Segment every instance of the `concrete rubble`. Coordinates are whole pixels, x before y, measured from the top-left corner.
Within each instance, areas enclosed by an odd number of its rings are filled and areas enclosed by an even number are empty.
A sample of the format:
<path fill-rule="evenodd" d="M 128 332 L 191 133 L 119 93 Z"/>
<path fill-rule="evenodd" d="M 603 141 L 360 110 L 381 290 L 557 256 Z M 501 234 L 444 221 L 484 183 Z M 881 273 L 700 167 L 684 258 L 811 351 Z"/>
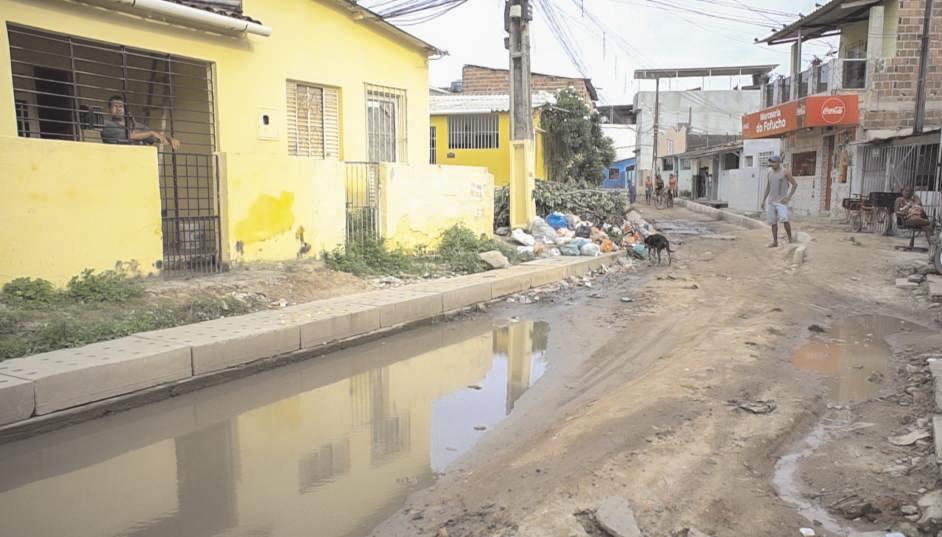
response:
<path fill-rule="evenodd" d="M 623 497 L 614 496 L 606 499 L 600 504 L 595 514 L 596 520 L 600 527 L 610 534 L 613 537 L 642 537 L 643 535 L 638 525 L 628 499 Z"/>

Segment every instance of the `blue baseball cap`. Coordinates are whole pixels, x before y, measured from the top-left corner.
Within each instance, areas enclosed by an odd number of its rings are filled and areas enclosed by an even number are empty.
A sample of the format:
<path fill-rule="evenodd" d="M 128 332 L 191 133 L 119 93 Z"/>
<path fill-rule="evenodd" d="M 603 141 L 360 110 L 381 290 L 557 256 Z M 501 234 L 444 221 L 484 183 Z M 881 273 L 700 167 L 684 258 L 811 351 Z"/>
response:
<path fill-rule="evenodd" d="M 769 157 L 769 162 L 772 163 L 779 163 L 783 160 L 782 159 L 780 155 L 773 155 Z"/>

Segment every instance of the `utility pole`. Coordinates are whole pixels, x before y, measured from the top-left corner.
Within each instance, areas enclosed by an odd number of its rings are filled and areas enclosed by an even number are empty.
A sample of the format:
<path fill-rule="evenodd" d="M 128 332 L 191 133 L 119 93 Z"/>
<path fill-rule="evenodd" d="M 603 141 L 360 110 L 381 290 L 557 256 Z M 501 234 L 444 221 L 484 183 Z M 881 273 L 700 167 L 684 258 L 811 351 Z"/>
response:
<path fill-rule="evenodd" d="M 658 148 L 659 132 L 659 78 L 655 78 L 656 84 L 653 124 L 653 140 L 652 163 L 652 180 L 656 177 L 657 173 Z"/>
<path fill-rule="evenodd" d="M 928 69 L 929 55 L 930 35 L 932 11 L 934 0 L 925 0 L 926 4 L 923 30 L 921 38 L 921 44 L 919 70 L 919 76 L 917 84 L 916 105 L 913 132 L 913 134 L 920 134 L 923 132 L 925 119 L 926 87 Z"/>
<path fill-rule="evenodd" d="M 512 227 L 527 227 L 536 214 L 533 197 L 534 179 L 534 161 L 531 84 L 529 22 L 533 19 L 529 0 L 505 0 L 505 29 L 510 36 L 504 40 L 509 53 L 510 112 L 511 130 L 510 196 L 510 222 Z"/>

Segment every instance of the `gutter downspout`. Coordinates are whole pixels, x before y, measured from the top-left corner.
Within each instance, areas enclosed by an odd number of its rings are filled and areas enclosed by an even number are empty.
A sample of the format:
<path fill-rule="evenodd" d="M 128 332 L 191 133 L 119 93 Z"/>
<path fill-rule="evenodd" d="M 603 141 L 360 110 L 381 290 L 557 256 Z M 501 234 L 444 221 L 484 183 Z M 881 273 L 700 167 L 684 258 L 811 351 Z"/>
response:
<path fill-rule="evenodd" d="M 162 0 L 109 0 L 113 3 L 117 3 L 153 15 L 159 15 L 174 19 L 197 23 L 227 33 L 235 32 L 252 34 L 266 37 L 271 35 L 272 28 L 253 22 L 234 18 L 201 9 Z"/>

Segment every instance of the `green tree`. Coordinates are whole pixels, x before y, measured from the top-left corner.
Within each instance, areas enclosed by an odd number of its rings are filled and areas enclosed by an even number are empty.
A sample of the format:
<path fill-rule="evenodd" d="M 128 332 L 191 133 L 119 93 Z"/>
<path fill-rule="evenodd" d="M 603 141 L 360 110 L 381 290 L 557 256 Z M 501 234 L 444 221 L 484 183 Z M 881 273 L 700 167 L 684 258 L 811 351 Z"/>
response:
<path fill-rule="evenodd" d="M 604 170 L 613 162 L 615 155 L 612 140 L 602 133 L 600 115 L 591 107 L 572 89 L 563 89 L 557 93 L 557 102 L 555 106 L 544 109 L 541 118 L 541 125 L 545 132 L 544 136 L 547 162 L 551 179 L 558 182 L 581 183 L 597 185 L 601 182 Z"/>

